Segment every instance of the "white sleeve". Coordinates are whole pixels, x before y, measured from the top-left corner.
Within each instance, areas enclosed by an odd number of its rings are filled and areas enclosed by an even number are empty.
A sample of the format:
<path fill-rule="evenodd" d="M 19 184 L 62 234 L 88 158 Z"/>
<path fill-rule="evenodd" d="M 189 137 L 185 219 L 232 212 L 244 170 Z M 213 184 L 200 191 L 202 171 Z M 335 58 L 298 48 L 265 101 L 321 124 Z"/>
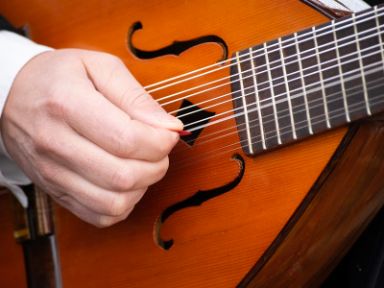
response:
<path fill-rule="evenodd" d="M 38 54 L 52 49 L 45 46 L 37 44 L 17 34 L 6 31 L 0 31 L 0 117 L 13 82 L 17 74 L 21 69 L 30 59 Z M 16 197 L 24 207 L 27 207 L 28 202 L 26 197 L 22 190 L 18 185 L 26 185 L 31 183 L 30 181 L 11 158 L 9 156 L 4 146 L 1 135 L 0 136 L 0 185 L 8 188 Z"/>

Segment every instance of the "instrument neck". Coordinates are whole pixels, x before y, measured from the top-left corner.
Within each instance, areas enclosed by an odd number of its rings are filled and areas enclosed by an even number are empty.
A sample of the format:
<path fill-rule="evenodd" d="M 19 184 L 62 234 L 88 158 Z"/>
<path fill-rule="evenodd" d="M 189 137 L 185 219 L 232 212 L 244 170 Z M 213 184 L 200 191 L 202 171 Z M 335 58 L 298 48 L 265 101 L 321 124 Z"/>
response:
<path fill-rule="evenodd" d="M 384 55 L 383 51 L 384 35 L 384 5 L 375 8 L 304 30 L 236 53 L 231 70 L 232 91 L 239 134 L 243 144 L 242 147 L 247 154 L 254 155 L 281 145 L 300 140 L 307 137 L 377 113 L 384 110 L 383 82 L 384 78 Z"/>

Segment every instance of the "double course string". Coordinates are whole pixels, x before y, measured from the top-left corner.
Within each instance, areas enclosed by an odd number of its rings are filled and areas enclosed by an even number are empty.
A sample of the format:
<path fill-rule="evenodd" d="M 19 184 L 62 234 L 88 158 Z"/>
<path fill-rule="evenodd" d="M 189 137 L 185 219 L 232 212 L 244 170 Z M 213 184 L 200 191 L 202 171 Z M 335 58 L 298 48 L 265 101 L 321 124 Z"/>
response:
<path fill-rule="evenodd" d="M 352 40 L 336 47 L 341 47 L 366 39 L 378 36 L 379 44 L 370 47 L 364 50 L 370 50 L 380 46 L 379 53 L 383 54 L 381 34 L 382 25 L 379 25 L 379 17 L 383 15 L 383 7 L 375 7 L 374 9 L 363 12 L 353 18 L 346 18 L 336 22 L 334 20 L 331 26 L 325 26 L 300 34 L 295 34 L 296 38 L 296 43 L 284 46 L 281 44 L 291 39 L 286 40 L 282 39 L 277 43 L 271 45 L 267 48 L 277 48 L 273 50 L 257 49 L 252 52 L 239 55 L 240 61 L 247 61 L 252 58 L 260 52 L 269 53 L 295 45 L 296 46 L 301 43 L 312 39 L 313 36 L 317 37 L 331 34 L 335 35 L 336 31 L 361 23 L 374 18 L 376 22 L 376 27 L 360 32 L 358 36 L 352 35 L 339 39 L 335 39 L 335 46 L 338 41 Z M 183 90 L 162 97 L 156 100 L 164 107 L 170 105 L 184 99 L 188 99 L 204 93 L 208 93 L 209 98 L 194 105 L 203 105 L 223 98 L 226 100 L 201 108 L 208 109 L 233 101 L 226 98 L 237 91 L 212 97 L 213 91 L 231 83 L 228 79 L 230 79 L 231 75 L 224 77 L 193 86 Z M 145 87 L 149 93 L 153 93 L 170 88 L 177 85 L 201 78 L 208 75 L 228 68 L 232 65 L 237 65 L 237 63 L 226 64 L 233 59 L 229 59 L 177 76 L 149 85 Z M 217 124 L 234 118 L 243 115 L 245 112 L 239 112 L 232 108 L 231 110 L 222 112 L 210 117 L 209 119 L 203 119 L 198 121 L 210 120 L 214 118 L 223 117 L 210 122 L 206 125 L 196 126 L 199 122 L 195 122 L 186 124 L 185 129 L 192 132 L 192 131 Z M 233 125 L 231 127 L 209 133 L 208 135 L 204 135 L 199 138 L 200 142 L 194 145 L 200 145 L 214 141 L 233 134 L 245 128 L 240 126 L 237 127 Z M 338 59 L 334 59 L 303 69 L 303 70 L 326 65 L 355 55 L 354 54 L 367 51 L 361 51 L 344 55 Z M 299 93 L 288 98 L 285 92 L 274 97 L 281 98 L 276 102 L 279 103 L 286 101 L 290 101 L 296 97 L 302 97 L 304 93 Z M 273 69 L 281 68 L 283 65 L 271 67 L 266 65 L 262 65 L 256 68 L 261 69 L 256 73 L 264 73 Z M 265 99 L 260 102 L 259 107 L 254 107 L 251 109 L 262 109 L 270 106 L 271 104 L 264 104 L 270 99 Z M 303 51 L 303 53 L 307 53 L 314 49 L 318 49 L 331 44 L 329 43 Z M 269 82 L 258 83 L 258 86 L 267 86 L 263 89 L 271 89 Z M 344 77 L 356 72 L 356 76 L 352 75 L 352 77 L 360 77 L 359 71 L 349 71 Z M 339 66 L 335 65 L 325 69 L 321 69 L 312 73 L 320 73 L 328 69 L 332 69 Z M 175 114 L 186 108 L 181 108 L 170 112 L 170 114 Z M 178 116 L 181 118 L 196 112 L 189 112 Z M 339 85 L 341 81 L 336 81 L 326 86 Z M 379 52 L 375 52 L 365 55 L 361 58 L 372 56 Z M 303 123 L 297 122 L 297 129 L 302 129 Z M 320 54 L 329 51 L 333 51 L 333 47 L 320 52 Z M 355 58 L 341 63 L 344 64 L 357 60 Z M 316 88 L 307 91 L 306 93 L 321 90 Z M 376 67 L 372 73 L 380 71 L 380 67 Z M 283 64 L 287 65 L 296 61 L 287 61 Z M 314 56 L 310 55 L 300 59 L 302 60 Z M 284 59 L 287 60 L 297 55 L 292 55 Z M 252 128 L 256 128 L 259 126 L 252 123 Z M 252 92 L 242 96 L 243 97 L 254 94 Z M 273 85 L 278 85 L 286 82 L 282 81 Z M 280 59 L 275 61 L 278 64 L 282 63 Z M 272 80 L 280 80 L 284 77 L 279 77 Z M 369 101 L 382 101 L 375 98 Z M 271 113 L 266 118 L 274 117 Z M 242 144 L 240 141 L 231 145 Z M 365 69 L 370 68 L 367 66 L 360 69 Z M 297 80 L 297 78 L 288 80 L 291 81 Z M 228 82 L 215 85 L 224 81 Z M 329 81 L 334 79 L 327 79 L 324 81 Z M 310 88 L 310 84 L 304 88 Z M 274 64 L 272 60 L 269 65 Z M 332 96 L 328 94 L 327 99 Z M 281 111 L 285 113 L 288 109 Z M 224 149 L 228 147 L 223 147 L 219 149 Z M 319 101 L 322 99 L 318 99 L 314 101 Z M 288 114 L 282 117 L 288 117 Z M 268 133 L 265 136 L 269 138 Z M 321 103 L 317 105 L 325 105 Z M 296 91 L 289 91 L 291 93 Z M 213 153 L 217 151 L 210 151 Z M 380 62 L 381 66 L 384 65 Z M 230 115 L 222 117 L 228 114 Z"/>

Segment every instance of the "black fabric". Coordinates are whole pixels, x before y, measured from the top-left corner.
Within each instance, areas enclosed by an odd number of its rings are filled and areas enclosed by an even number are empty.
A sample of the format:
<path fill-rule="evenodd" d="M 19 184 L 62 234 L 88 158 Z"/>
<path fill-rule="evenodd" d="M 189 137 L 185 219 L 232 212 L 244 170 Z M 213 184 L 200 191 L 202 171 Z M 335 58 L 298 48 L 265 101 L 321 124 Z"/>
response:
<path fill-rule="evenodd" d="M 0 30 L 8 30 L 13 31 L 14 27 L 1 15 L 0 16 Z"/>
<path fill-rule="evenodd" d="M 23 28 L 17 28 L 12 25 L 6 18 L 1 15 L 0 16 L 0 30 L 6 30 L 17 33 L 24 36 L 25 34 L 25 32 Z"/>
<path fill-rule="evenodd" d="M 384 1 L 382 0 L 366 0 L 363 2 L 365 2 L 372 6 L 378 5 L 383 3 Z"/>
<path fill-rule="evenodd" d="M 323 288 L 343 287 L 348 288 L 380 288 L 384 287 L 384 207 L 378 214 L 341 262 L 333 272 L 323 286 Z"/>

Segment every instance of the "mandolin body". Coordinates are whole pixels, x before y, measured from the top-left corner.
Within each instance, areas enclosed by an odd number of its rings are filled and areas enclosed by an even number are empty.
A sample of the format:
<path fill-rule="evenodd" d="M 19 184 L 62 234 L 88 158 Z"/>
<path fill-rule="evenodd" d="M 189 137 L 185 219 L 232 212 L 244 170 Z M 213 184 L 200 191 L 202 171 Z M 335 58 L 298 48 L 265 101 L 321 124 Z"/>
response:
<path fill-rule="evenodd" d="M 170 156 L 170 168 L 165 178 L 149 189 L 127 220 L 106 229 L 98 229 L 83 222 L 61 207 L 55 205 L 54 219 L 64 287 L 236 287 L 261 259 L 278 235 L 283 238 L 282 230 L 301 206 L 305 211 L 304 200 L 324 171 L 331 174 L 337 161 L 345 152 L 358 134 L 345 127 L 254 157 L 249 157 L 243 153 L 237 133 L 202 145 L 197 145 L 212 133 L 235 126 L 235 120 L 231 120 L 204 128 L 192 146 L 180 142 Z M 210 35 L 218 36 L 225 41 L 230 55 L 240 50 L 329 20 L 300 1 L 204 1 L 152 0 L 139 2 L 130 0 L 108 1 L 95 0 L 83 1 L 63 0 L 57 1 L 15 0 L 0 2 L 0 12 L 17 27 L 28 23 L 31 38 L 40 43 L 57 48 L 79 48 L 100 50 L 119 56 L 143 86 L 217 62 L 223 55 L 223 46 L 213 42 L 195 45 L 177 55 L 163 55 L 141 60 L 127 44 L 129 28 L 139 20 L 144 28 L 133 33 L 132 42 L 138 50 L 155 51 L 170 45 L 175 41 L 184 41 Z M 6 195 L 0 198 L 1 214 L 0 255 L 0 287 L 25 287 L 22 255 L 12 237 L 11 212 Z M 162 222 L 161 217 L 166 209 L 193 196 L 197 191 L 208 192 L 234 182 L 243 172 L 242 179 L 230 189 L 195 206 L 191 205 L 175 212 Z M 353 239 L 384 202 L 383 193 L 384 182 L 380 180 L 372 193 L 374 202 L 354 227 Z M 210 95 L 198 95 L 189 100 L 196 104 L 213 97 L 231 92 L 230 86 L 224 86 Z M 369 129 L 376 121 L 364 125 L 365 137 L 382 142 L 383 129 Z M 206 110 L 217 114 L 233 109 L 231 100 L 223 104 Z M 303 229 L 320 225 L 323 220 L 319 217 L 307 219 Z M 163 91 L 158 91 L 152 94 L 157 99 L 176 92 L 172 87 Z M 363 168 L 359 177 L 374 177 L 374 172 L 383 171 L 383 163 L 378 161 L 376 171 L 366 175 Z M 313 248 L 321 254 L 329 243 L 323 242 Z M 181 99 L 166 108 L 171 111 L 180 107 Z M 163 248 L 160 239 L 173 241 L 171 247 Z M 357 159 L 361 150 L 356 148 L 349 156 Z M 331 186 L 345 189 L 353 189 L 339 178 L 343 186 Z M 299 241 L 312 238 L 304 230 Z M 305 269 L 301 266 L 291 273 L 305 273 Z M 229 76 L 229 69 L 222 69 L 221 77 Z M 232 144 L 232 149 L 217 150 Z M 240 162 L 234 155 L 239 155 L 244 162 Z M 283 264 L 277 260 L 275 268 Z M 197 78 L 193 85 L 201 84 Z M 303 257 L 299 253 L 292 258 Z M 347 162 L 353 166 L 357 161 Z M 323 233 L 334 233 L 332 229 Z"/>

